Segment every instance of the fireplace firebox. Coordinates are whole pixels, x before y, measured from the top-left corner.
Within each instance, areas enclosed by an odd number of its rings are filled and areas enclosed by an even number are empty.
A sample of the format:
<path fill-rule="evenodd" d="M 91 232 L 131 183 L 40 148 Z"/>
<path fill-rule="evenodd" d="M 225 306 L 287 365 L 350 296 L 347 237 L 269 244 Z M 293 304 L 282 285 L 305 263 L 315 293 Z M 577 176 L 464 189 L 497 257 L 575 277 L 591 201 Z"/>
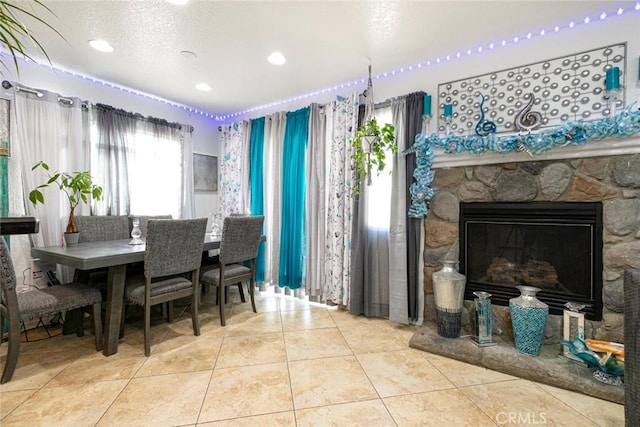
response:
<path fill-rule="evenodd" d="M 598 202 L 543 202 L 469 203 L 461 202 L 459 226 L 460 250 L 460 272 L 466 275 L 465 299 L 474 300 L 473 292 L 482 290 L 492 294 L 492 303 L 499 305 L 508 305 L 508 300 L 520 294 L 516 287 L 521 284 L 541 288 L 536 297 L 548 304 L 551 314 L 561 314 L 567 301 L 581 302 L 589 305 L 584 311 L 590 320 L 602 320 L 602 204 Z"/>

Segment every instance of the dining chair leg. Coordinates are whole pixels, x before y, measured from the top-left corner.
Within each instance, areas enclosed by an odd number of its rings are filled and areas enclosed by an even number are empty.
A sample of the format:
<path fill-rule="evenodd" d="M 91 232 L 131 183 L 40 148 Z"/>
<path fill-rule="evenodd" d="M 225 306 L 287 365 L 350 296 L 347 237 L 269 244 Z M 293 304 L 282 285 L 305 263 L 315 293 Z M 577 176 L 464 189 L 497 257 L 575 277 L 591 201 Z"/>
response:
<path fill-rule="evenodd" d="M 145 310 L 144 329 L 145 351 L 145 356 L 150 356 L 150 324 L 151 312 L 151 308 L 149 304 L 145 304 L 144 308 Z"/>
<path fill-rule="evenodd" d="M 238 285 L 239 292 L 240 294 L 241 302 L 245 303 L 246 301 L 244 292 L 243 287 L 243 282 L 239 282 Z"/>
<path fill-rule="evenodd" d="M 16 367 L 19 354 L 20 338 L 20 322 L 9 322 L 8 350 L 6 358 L 5 365 L 0 382 L 3 384 L 11 380 Z"/>
<path fill-rule="evenodd" d="M 257 313 L 257 311 L 254 297 L 255 289 L 255 284 L 253 278 L 250 280 L 249 287 L 249 291 L 252 308 L 254 313 Z"/>
<path fill-rule="evenodd" d="M 168 323 L 172 323 L 173 319 L 173 301 L 168 301 L 166 302 L 167 308 L 167 321 Z"/>
<path fill-rule="evenodd" d="M 227 288 L 221 284 L 218 287 L 218 295 L 220 316 L 221 326 L 225 326 L 226 325 L 225 318 L 225 293 L 223 288 Z"/>
<path fill-rule="evenodd" d="M 103 347 L 102 334 L 101 306 L 101 302 L 93 305 L 93 315 L 94 327 L 96 343 L 96 350 L 101 351 Z"/>
<path fill-rule="evenodd" d="M 192 324 L 195 336 L 199 336 L 200 334 L 200 328 L 198 314 L 198 305 L 199 303 L 197 293 L 193 293 L 195 294 L 192 297 L 191 306 L 192 320 Z"/>
<path fill-rule="evenodd" d="M 120 323 L 119 332 L 119 339 L 120 339 L 124 338 L 125 332 L 125 319 L 126 309 L 127 305 L 125 301 L 123 301 L 122 306 Z"/>

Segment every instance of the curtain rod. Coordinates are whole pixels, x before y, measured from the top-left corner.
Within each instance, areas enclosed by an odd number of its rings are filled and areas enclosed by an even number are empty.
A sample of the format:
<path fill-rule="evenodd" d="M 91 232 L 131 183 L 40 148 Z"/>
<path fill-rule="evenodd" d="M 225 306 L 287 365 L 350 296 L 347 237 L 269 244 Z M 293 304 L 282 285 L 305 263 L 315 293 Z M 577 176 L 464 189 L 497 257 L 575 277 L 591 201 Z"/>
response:
<path fill-rule="evenodd" d="M 44 97 L 44 93 L 39 91 L 35 89 L 30 88 L 16 85 L 9 81 L 5 80 L 1 82 L 4 89 L 9 89 L 13 88 L 17 91 L 21 91 L 27 93 L 32 94 L 40 98 Z M 58 95 L 56 101 L 64 103 L 68 105 L 73 105 L 74 102 L 73 99 L 65 97 Z M 88 102 L 82 102 L 82 107 L 88 107 Z"/>

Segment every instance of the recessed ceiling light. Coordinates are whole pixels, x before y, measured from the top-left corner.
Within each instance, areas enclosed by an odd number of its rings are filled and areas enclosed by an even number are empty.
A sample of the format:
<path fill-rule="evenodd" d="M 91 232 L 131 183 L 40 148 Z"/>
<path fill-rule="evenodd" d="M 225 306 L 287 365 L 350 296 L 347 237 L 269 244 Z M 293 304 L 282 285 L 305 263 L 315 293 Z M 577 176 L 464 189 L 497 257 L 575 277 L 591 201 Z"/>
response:
<path fill-rule="evenodd" d="M 114 51 L 114 48 L 107 42 L 103 40 L 99 39 L 94 39 L 96 40 L 89 40 L 89 42 L 90 46 L 99 51 L 109 53 Z"/>
<path fill-rule="evenodd" d="M 206 91 L 204 92 L 211 91 L 212 88 L 207 84 L 205 83 L 199 83 L 195 85 L 195 88 L 201 91 Z"/>
<path fill-rule="evenodd" d="M 172 4 L 175 5 L 181 6 L 185 5 L 190 1 L 188 0 L 166 0 L 167 2 Z"/>
<path fill-rule="evenodd" d="M 286 59 L 284 55 L 278 52 L 273 52 L 268 58 L 268 60 L 271 64 L 276 65 L 281 65 L 285 63 Z"/>

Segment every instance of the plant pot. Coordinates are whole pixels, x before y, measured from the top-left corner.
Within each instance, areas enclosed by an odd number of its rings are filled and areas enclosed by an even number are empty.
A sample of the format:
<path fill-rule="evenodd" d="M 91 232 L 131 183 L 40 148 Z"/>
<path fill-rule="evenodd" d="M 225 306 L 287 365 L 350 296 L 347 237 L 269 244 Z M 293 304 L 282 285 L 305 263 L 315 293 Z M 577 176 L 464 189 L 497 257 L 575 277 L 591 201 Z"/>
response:
<path fill-rule="evenodd" d="M 79 232 L 70 233 L 64 232 L 65 243 L 67 247 L 77 246 L 78 244 L 79 236 Z"/>
<path fill-rule="evenodd" d="M 364 153 L 370 153 L 373 145 L 376 141 L 378 137 L 375 135 L 364 135 L 362 138 L 362 149 Z"/>

